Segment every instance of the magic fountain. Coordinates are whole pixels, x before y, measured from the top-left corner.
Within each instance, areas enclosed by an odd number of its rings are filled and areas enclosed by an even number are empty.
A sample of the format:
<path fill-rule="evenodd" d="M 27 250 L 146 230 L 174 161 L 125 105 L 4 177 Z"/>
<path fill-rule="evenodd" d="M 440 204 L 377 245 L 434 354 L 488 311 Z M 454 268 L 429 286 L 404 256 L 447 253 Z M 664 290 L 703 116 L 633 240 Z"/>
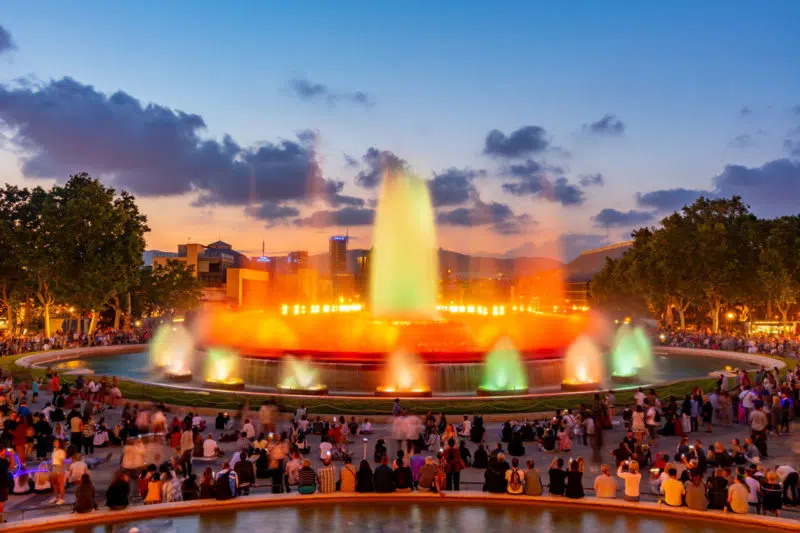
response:
<path fill-rule="evenodd" d="M 591 337 L 582 335 L 568 348 L 563 367 L 564 380 L 561 385 L 563 391 L 588 391 L 599 390 L 602 386 L 604 379 L 604 368 L 602 352 L 599 346 Z"/>
<path fill-rule="evenodd" d="M 638 327 L 633 328 L 627 324 L 620 327 L 616 333 L 610 359 L 611 367 L 611 380 L 620 383 L 630 383 L 646 377 L 652 372 L 653 358 L 651 342 L 642 328 Z"/>
<path fill-rule="evenodd" d="M 207 349 L 205 362 L 204 381 L 204 385 L 214 388 L 229 390 L 242 390 L 246 387 L 244 381 L 239 375 L 239 357 L 238 353 L 228 348 L 222 347 L 211 347 Z"/>
<path fill-rule="evenodd" d="M 400 172 L 386 172 L 384 176 L 377 209 L 370 260 L 370 298 L 367 310 L 358 305 L 282 305 L 280 314 L 258 309 L 231 310 L 220 308 L 208 313 L 200 330 L 199 346 L 226 346 L 242 354 L 244 370 L 236 378 L 256 373 L 260 376 L 279 375 L 278 382 L 268 385 L 283 393 L 319 394 L 328 389 L 322 380 L 335 379 L 337 391 L 361 393 L 368 384 L 376 395 L 430 396 L 435 376 L 436 387 L 452 390 L 446 383 L 455 378 L 460 383 L 455 390 L 478 389 L 487 394 L 517 394 L 528 392 L 527 376 L 537 375 L 543 382 L 551 382 L 566 348 L 583 332 L 587 320 L 582 314 L 551 313 L 499 305 L 492 306 L 493 313 L 469 313 L 470 306 L 444 320 L 437 309 L 439 271 L 434 214 L 427 182 Z M 273 365 L 250 372 L 260 362 Z M 564 287 L 553 287 L 553 295 Z"/>

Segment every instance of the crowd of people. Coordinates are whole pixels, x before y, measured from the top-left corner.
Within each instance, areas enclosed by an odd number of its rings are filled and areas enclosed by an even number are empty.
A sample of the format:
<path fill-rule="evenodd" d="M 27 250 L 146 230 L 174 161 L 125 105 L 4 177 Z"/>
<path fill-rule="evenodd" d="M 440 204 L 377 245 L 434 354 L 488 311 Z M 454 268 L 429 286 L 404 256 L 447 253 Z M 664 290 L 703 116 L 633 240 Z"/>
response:
<path fill-rule="evenodd" d="M 464 469 L 483 472 L 477 487 L 487 492 L 537 496 L 542 494 L 577 499 L 592 491 L 597 498 L 622 498 L 636 503 L 646 493 L 668 506 L 779 514 L 784 505 L 799 505 L 798 473 L 790 463 L 769 466 L 768 441 L 788 436 L 797 414 L 800 368 L 784 374 L 763 367 L 756 372 L 740 371 L 720 374 L 716 389 L 707 394 L 697 389 L 684 398 L 660 398 L 655 390 L 636 390 L 631 405 L 619 406 L 613 391 L 596 395 L 593 402 L 542 420 L 509 420 L 497 431 L 488 429 L 481 415 L 464 416 L 453 422 L 444 415 L 408 413 L 396 399 L 386 433 L 372 443 L 374 429 L 369 419 L 313 416 L 301 406 L 288 424 L 280 420 L 277 406 L 267 401 L 254 415 L 221 413 L 209 422 L 200 414 L 173 415 L 165 404 L 144 408 L 124 402 L 114 379 L 78 379 L 63 384 L 56 373 L 34 383 L 15 382 L 11 376 L 0 376 L 0 414 L 2 425 L 0 461 L 0 510 L 10 494 L 47 494 L 54 505 L 64 505 L 68 491 L 74 491 L 74 512 L 90 512 L 99 505 L 93 470 L 111 460 L 113 448 L 122 451 L 118 470 L 105 489 L 105 507 L 119 510 L 135 502 L 150 504 L 196 499 L 229 499 L 245 495 L 258 486 L 268 486 L 272 492 L 325 493 L 338 492 L 425 492 L 441 495 L 462 489 Z M 722 424 L 740 428 L 742 439 L 705 445 L 702 438 Z M 540 470 L 530 452 L 553 454 L 547 468 Z M 666 453 L 658 447 L 665 437 L 678 437 L 676 450 Z M 607 457 L 608 447 L 615 435 L 625 435 Z M 583 479 L 593 469 L 600 472 L 594 479 Z M 112 411 L 119 423 L 107 424 Z"/>
<path fill-rule="evenodd" d="M 720 332 L 716 334 L 700 331 L 683 331 L 667 329 L 660 331 L 657 342 L 664 346 L 732 351 L 754 354 L 758 353 L 797 358 L 800 353 L 800 333 L 771 334 L 759 333 L 746 335 Z"/>
<path fill-rule="evenodd" d="M 0 334 L 0 356 L 18 355 L 27 353 L 62 349 L 129 344 L 139 344 L 148 342 L 151 334 L 149 328 L 135 328 L 128 331 L 102 327 L 96 329 L 94 333 L 90 334 L 85 333 L 59 330 L 48 337 L 41 332 L 33 333 Z"/>

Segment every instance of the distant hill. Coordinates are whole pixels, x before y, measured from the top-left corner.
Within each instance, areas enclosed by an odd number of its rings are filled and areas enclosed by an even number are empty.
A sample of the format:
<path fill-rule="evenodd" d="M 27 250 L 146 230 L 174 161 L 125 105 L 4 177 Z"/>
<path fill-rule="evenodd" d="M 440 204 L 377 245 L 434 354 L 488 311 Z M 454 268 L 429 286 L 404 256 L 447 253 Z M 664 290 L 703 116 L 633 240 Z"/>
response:
<path fill-rule="evenodd" d="M 599 248 L 585 251 L 566 265 L 565 272 L 565 280 L 573 282 L 583 282 L 588 281 L 603 268 L 606 258 L 619 259 L 632 245 L 633 241 L 627 241 Z"/>
<path fill-rule="evenodd" d="M 523 274 L 529 274 L 545 270 L 550 270 L 564 267 L 562 262 L 553 258 L 531 257 L 503 258 L 468 255 L 446 250 L 440 248 L 439 255 L 440 269 L 443 273 L 448 268 L 456 277 L 475 277 L 482 278 L 502 275 L 508 277 Z M 329 274 L 329 264 L 328 253 L 321 253 L 309 256 L 309 263 L 310 267 L 319 271 L 322 276 Z M 353 249 L 348 251 L 347 263 L 349 272 L 354 272 L 356 267 L 356 256 L 365 249 Z"/>

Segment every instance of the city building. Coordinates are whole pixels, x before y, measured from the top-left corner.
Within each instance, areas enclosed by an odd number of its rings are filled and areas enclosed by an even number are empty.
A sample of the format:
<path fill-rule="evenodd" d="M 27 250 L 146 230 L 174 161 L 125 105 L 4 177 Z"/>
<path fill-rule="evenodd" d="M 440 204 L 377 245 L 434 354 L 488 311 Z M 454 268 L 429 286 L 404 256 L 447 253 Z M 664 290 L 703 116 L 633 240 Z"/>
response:
<path fill-rule="evenodd" d="M 287 262 L 289 266 L 289 272 L 292 274 L 296 274 L 300 270 L 308 268 L 309 256 L 308 251 L 290 251 L 287 257 Z"/>
<path fill-rule="evenodd" d="M 239 252 L 232 249 L 231 245 L 222 241 L 217 241 L 206 246 L 198 243 L 190 243 L 178 245 L 178 253 L 159 252 L 152 254 L 152 267 L 165 266 L 170 262 L 182 262 L 192 269 L 194 275 L 198 277 L 206 288 L 223 288 L 226 283 L 228 268 L 243 268 L 248 266 L 250 262 L 248 258 Z"/>
<path fill-rule="evenodd" d="M 370 264 L 371 250 L 357 250 L 355 257 L 355 266 L 354 281 L 355 289 L 362 301 L 368 301 L 370 278 Z"/>
<path fill-rule="evenodd" d="M 337 235 L 329 238 L 329 269 L 331 277 L 341 274 L 345 274 L 347 271 L 347 249 L 348 237 L 346 236 Z"/>

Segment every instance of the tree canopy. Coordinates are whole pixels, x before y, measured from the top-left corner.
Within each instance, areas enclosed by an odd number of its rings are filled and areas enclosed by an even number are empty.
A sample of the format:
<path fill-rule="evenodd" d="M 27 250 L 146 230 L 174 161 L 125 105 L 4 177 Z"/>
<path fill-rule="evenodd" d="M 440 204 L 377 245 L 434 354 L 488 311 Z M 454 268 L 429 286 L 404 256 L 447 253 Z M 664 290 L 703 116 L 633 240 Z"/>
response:
<path fill-rule="evenodd" d="M 607 261 L 604 267 L 591 282 L 591 291 L 594 304 L 609 309 L 636 312 L 637 308 L 645 307 L 651 315 L 660 318 L 665 325 L 671 325 L 676 312 L 682 328 L 686 327 L 686 312 L 691 306 L 702 312 L 694 315 L 707 318 L 707 323 L 714 332 L 720 330 L 722 308 L 734 309 L 739 321 L 751 320 L 756 309 L 763 316 L 774 318 L 771 311 L 773 306 L 779 310 L 783 321 L 788 319 L 790 309 L 800 295 L 800 217 L 796 216 L 765 220 L 757 219 L 739 197 L 712 199 L 701 197 L 692 204 L 664 218 L 658 228 L 643 228 L 633 232 L 633 245 L 620 259 Z"/>

